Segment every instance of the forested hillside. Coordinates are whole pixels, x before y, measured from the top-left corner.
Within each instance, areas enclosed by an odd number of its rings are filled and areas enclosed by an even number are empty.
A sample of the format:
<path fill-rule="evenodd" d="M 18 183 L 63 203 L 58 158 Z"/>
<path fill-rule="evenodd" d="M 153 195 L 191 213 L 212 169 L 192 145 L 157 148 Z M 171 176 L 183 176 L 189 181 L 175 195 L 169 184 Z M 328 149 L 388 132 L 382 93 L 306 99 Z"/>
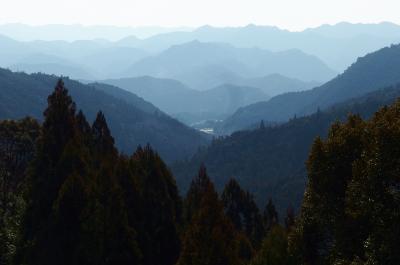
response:
<path fill-rule="evenodd" d="M 332 105 L 364 94 L 383 87 L 391 85 L 400 81 L 400 45 L 392 45 L 392 46 L 381 49 L 364 57 L 360 58 L 353 64 L 342 74 L 321 86 L 307 91 L 285 94 L 274 97 L 268 101 L 254 104 L 240 109 L 234 114 L 230 118 L 226 119 L 220 130 L 221 133 L 230 133 L 236 130 L 243 129 L 261 120 L 272 121 L 286 121 L 296 115 L 299 116 L 310 114 L 316 111 L 318 108 L 325 109 Z"/>
<path fill-rule="evenodd" d="M 221 137 L 214 140 L 210 146 L 199 151 L 192 159 L 177 163 L 172 167 L 177 180 L 178 185 L 182 190 L 186 190 L 199 165 L 204 162 L 218 190 L 222 190 L 223 184 L 233 177 L 246 189 L 252 192 L 255 196 L 256 201 L 260 204 L 264 203 L 267 198 L 272 197 L 276 203 L 280 213 L 284 212 L 288 206 L 293 205 L 297 210 L 302 202 L 306 178 L 306 172 L 305 163 L 312 143 L 317 136 L 325 137 L 331 124 L 337 120 L 345 120 L 349 113 L 359 114 L 363 117 L 369 117 L 382 106 L 393 103 L 400 95 L 400 86 L 393 87 L 376 91 L 359 98 L 336 105 L 325 111 L 319 111 L 309 116 L 298 118 L 294 117 L 288 122 L 280 125 L 268 126 L 263 123 L 254 130 L 237 132 L 227 137 Z"/>
<path fill-rule="evenodd" d="M 48 105 L 45 111 L 42 125 L 29 118 L 17 121 L 0 121 L 0 161 L 2 168 L 0 172 L 0 262 L 5 265 L 18 264 L 36 265 L 53 264 L 67 265 L 76 264 L 138 264 L 142 265 L 207 264 L 245 264 L 254 258 L 268 232 L 276 227 L 287 232 L 294 222 L 288 222 L 286 228 L 278 226 L 278 217 L 272 201 L 268 202 L 263 212 L 257 207 L 251 194 L 242 189 L 235 180 L 230 180 L 220 197 L 208 175 L 205 167 L 201 166 L 185 198 L 181 197 L 172 174 L 157 153 L 149 145 L 138 148 L 128 156 L 120 153 L 116 148 L 104 114 L 99 110 L 93 123 L 88 123 L 83 112 L 78 110 L 63 82 L 59 79 L 53 92 L 47 99 Z M 294 215 L 288 215 L 288 220 L 293 220 Z"/>
<path fill-rule="evenodd" d="M 207 138 L 201 133 L 189 128 L 168 116 L 149 103 L 134 95 L 124 90 L 113 87 L 96 86 L 84 85 L 65 77 L 65 83 L 69 88 L 72 96 L 76 99 L 77 107 L 82 109 L 86 114 L 89 120 L 94 120 L 97 111 L 102 110 L 108 118 L 111 130 L 115 137 L 117 146 L 124 152 L 129 153 L 139 145 L 152 144 L 166 161 L 171 161 L 184 158 L 194 153 L 198 147 L 208 143 Z M 28 75 L 23 73 L 16 73 L 6 70 L 0 69 L 0 84 L 2 91 L 0 95 L 0 119 L 19 119 L 28 115 L 40 119 L 42 118 L 42 111 L 46 103 L 46 98 L 51 90 L 58 77 L 41 74 Z"/>
<path fill-rule="evenodd" d="M 88 123 L 83 112 L 78 111 L 63 82 L 59 80 L 53 92 L 47 99 L 48 105 L 41 125 L 29 117 L 19 121 L 0 121 L 0 193 L 0 262 L 5 265 L 18 264 L 35 265 L 70 264 L 210 265 L 216 263 L 224 265 L 252 265 L 275 264 L 285 265 L 318 264 L 335 265 L 374 264 L 396 265 L 400 260 L 397 241 L 400 236 L 398 225 L 400 219 L 399 172 L 400 102 L 382 108 L 367 121 L 356 115 L 349 115 L 344 123 L 338 121 L 329 126 L 326 139 L 314 138 L 306 164 L 307 185 L 300 212 L 296 219 L 294 208 L 288 207 L 285 215 L 279 215 L 271 199 L 265 201 L 261 211 L 257 206 L 252 194 L 242 188 L 235 179 L 228 179 L 219 196 L 204 164 L 200 166 L 185 196 L 181 197 L 173 176 L 158 154 L 149 146 L 137 148 L 130 157 L 117 151 L 103 112 L 99 111 L 93 123 Z M 400 86 L 383 90 L 334 108 L 330 115 L 343 113 L 347 110 L 364 110 L 363 115 L 369 115 L 383 102 L 393 101 L 393 96 L 399 96 Z M 330 113 L 320 112 L 311 117 L 293 120 L 293 124 L 311 122 L 320 127 Z M 258 134 L 274 131 L 261 125 L 259 130 L 252 132 Z"/>

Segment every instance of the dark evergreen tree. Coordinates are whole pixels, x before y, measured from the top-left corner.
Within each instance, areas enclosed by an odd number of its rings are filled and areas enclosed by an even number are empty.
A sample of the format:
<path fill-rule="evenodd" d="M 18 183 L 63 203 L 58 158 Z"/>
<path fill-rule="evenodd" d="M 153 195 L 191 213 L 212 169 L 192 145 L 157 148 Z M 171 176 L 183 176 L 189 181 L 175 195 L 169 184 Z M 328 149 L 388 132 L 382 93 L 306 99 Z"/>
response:
<path fill-rule="evenodd" d="M 261 120 L 259 129 L 264 130 L 265 128 L 264 120 Z"/>
<path fill-rule="evenodd" d="M 254 248 L 257 249 L 260 247 L 261 242 L 265 235 L 265 227 L 263 222 L 263 218 L 256 204 L 252 194 L 248 192 L 245 192 L 243 213 L 244 227 L 245 234 L 246 234 L 252 243 Z"/>
<path fill-rule="evenodd" d="M 94 195 L 92 198 L 90 211 L 94 213 L 91 218 L 93 227 L 88 224 L 88 229 L 91 236 L 88 241 L 95 250 L 89 256 L 94 258 L 95 264 L 136 264 L 140 262 L 141 256 L 136 240 L 137 235 L 134 227 L 129 225 L 127 212 L 128 210 L 125 205 L 122 188 L 121 188 L 118 176 L 116 173 L 119 160 L 118 152 L 114 145 L 114 139 L 112 137 L 103 113 L 99 112 L 92 126 L 92 148 L 94 183 L 93 187 Z"/>
<path fill-rule="evenodd" d="M 278 214 L 272 200 L 273 199 L 269 199 L 267 204 L 264 210 L 263 216 L 264 222 L 265 227 L 266 231 L 270 231 L 273 226 L 277 224 L 278 224 L 279 220 L 278 218 Z"/>
<path fill-rule="evenodd" d="M 84 229 L 85 222 L 91 217 L 87 211 L 87 206 L 90 195 L 90 164 L 89 153 L 83 142 L 83 137 L 76 136 L 65 146 L 64 151 L 59 161 L 58 167 L 69 173 L 59 189 L 57 197 L 53 204 L 53 211 L 49 217 L 50 223 L 46 231 L 49 244 L 51 244 L 50 249 L 53 253 L 46 255 L 46 249 L 41 249 L 43 246 L 38 245 L 36 249 L 40 254 L 39 260 L 44 260 L 45 264 L 56 261 L 59 264 L 90 264 L 88 255 L 85 253 L 87 246 L 84 239 L 86 231 Z"/>
<path fill-rule="evenodd" d="M 218 264 L 222 265 L 233 264 L 240 264 L 241 262 L 239 255 L 238 242 L 234 227 L 227 216 L 224 213 L 222 204 L 219 199 L 213 185 L 209 180 L 204 166 L 202 166 L 197 177 L 193 181 L 187 196 L 186 202 L 191 214 L 190 219 L 183 237 L 182 251 L 177 265 L 205 265 Z"/>
<path fill-rule="evenodd" d="M 104 159 L 106 155 L 108 158 L 113 160 L 109 162 L 112 164 L 116 160 L 118 152 L 114 145 L 114 139 L 111 135 L 111 133 L 108 127 L 104 114 L 100 111 L 99 111 L 94 122 L 92 126 L 93 148 L 94 155 Z"/>
<path fill-rule="evenodd" d="M 141 204 L 140 208 L 139 223 L 138 227 L 139 239 L 144 258 L 144 263 L 150 265 L 154 264 L 165 265 L 170 265 L 175 264 L 179 256 L 180 248 L 180 244 L 179 229 L 182 222 L 182 202 L 177 189 L 175 181 L 171 173 L 167 167 L 156 152 L 155 153 L 149 145 L 144 148 L 138 148 L 132 157 L 132 163 L 136 169 L 136 173 Z"/>
<path fill-rule="evenodd" d="M 264 236 L 264 229 L 262 217 L 252 195 L 248 192 L 245 192 L 234 179 L 231 179 L 225 187 L 221 197 L 226 215 L 230 218 L 235 227 L 237 231 L 243 232 L 248 238 L 251 242 L 254 248 L 258 248 Z"/>
<path fill-rule="evenodd" d="M 92 131 L 91 127 L 81 109 L 76 116 L 76 125 L 81 133 L 84 143 L 86 147 L 91 148 L 92 146 Z"/>
<path fill-rule="evenodd" d="M 128 223 L 127 210 L 124 204 L 123 195 L 115 172 L 119 160 L 117 151 L 114 146 L 114 141 L 110 133 L 103 114 L 99 113 L 91 130 L 82 112 L 75 116 L 75 105 L 60 79 L 53 94 L 49 96 L 49 105 L 45 113 L 45 119 L 37 145 L 37 151 L 29 172 L 29 188 L 26 196 L 28 204 L 21 231 L 21 237 L 15 262 L 19 264 L 140 264 L 140 253 L 136 241 L 136 232 Z"/>
<path fill-rule="evenodd" d="M 199 209 L 200 205 L 201 199 L 208 190 L 213 185 L 208 177 L 206 168 L 203 163 L 200 167 L 198 174 L 192 181 L 184 203 L 184 221 L 188 224 L 191 220 L 195 212 Z"/>
<path fill-rule="evenodd" d="M 295 222 L 295 212 L 293 207 L 291 206 L 289 206 L 287 210 L 286 216 L 285 219 L 285 226 L 287 230 L 289 230 L 294 226 Z"/>
<path fill-rule="evenodd" d="M 239 231 L 244 231 L 243 218 L 243 213 L 245 192 L 240 187 L 236 180 L 231 179 L 226 185 L 222 194 L 221 199 L 224 206 L 225 213 L 231 220 L 235 227 Z"/>
<path fill-rule="evenodd" d="M 72 252 L 71 240 L 64 240 L 61 236 L 64 231 L 56 231 L 60 228 L 59 217 L 60 211 L 58 201 L 60 201 L 59 192 L 69 176 L 77 174 L 76 167 L 81 167 L 81 159 L 75 156 L 71 157 L 65 153 L 66 148 L 69 144 L 69 150 L 75 149 L 73 148 L 74 137 L 78 134 L 75 121 L 75 106 L 64 85 L 62 80 L 59 80 L 55 88 L 54 93 L 49 96 L 48 101 L 48 108 L 44 111 L 45 119 L 42 128 L 42 132 L 38 142 L 36 155 L 29 173 L 30 183 L 29 197 L 27 209 L 23 223 L 21 241 L 19 248 L 18 263 L 27 264 L 73 264 L 73 260 L 75 256 Z M 68 235 L 70 239 L 78 234 L 73 231 Z M 73 218 L 79 218 L 77 215 Z"/>

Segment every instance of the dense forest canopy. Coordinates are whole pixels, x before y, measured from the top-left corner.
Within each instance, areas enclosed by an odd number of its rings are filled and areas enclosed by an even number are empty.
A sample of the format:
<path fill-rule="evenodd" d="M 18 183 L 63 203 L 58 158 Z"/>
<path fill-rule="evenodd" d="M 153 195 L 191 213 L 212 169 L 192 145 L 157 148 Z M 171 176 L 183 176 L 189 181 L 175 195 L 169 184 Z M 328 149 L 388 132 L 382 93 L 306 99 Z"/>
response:
<path fill-rule="evenodd" d="M 279 215 L 272 200 L 266 200 L 262 212 L 258 207 L 252 194 L 242 188 L 235 179 L 228 180 L 222 192 L 218 194 L 205 166 L 201 165 L 197 175 L 192 181 L 186 195 L 181 197 L 172 174 L 160 157 L 150 146 L 140 147 L 130 156 L 123 155 L 116 148 L 104 115 L 100 110 L 91 126 L 82 112 L 78 110 L 63 83 L 60 79 L 49 98 L 42 125 L 30 118 L 17 121 L 4 120 L 0 123 L 1 145 L 0 250 L 0 264 L 166 264 L 192 265 L 233 264 L 398 264 L 400 260 L 398 246 L 400 214 L 399 172 L 400 102 L 381 109 L 369 120 L 365 121 L 359 116 L 351 114 L 344 123 L 337 121 L 331 126 L 325 140 L 318 138 L 314 141 L 307 162 L 307 186 L 301 209 L 296 218 L 294 208 L 288 207 L 285 216 Z M 274 129 L 262 124 L 256 133 Z M 317 117 L 322 117 L 323 113 L 316 113 Z M 366 102 L 373 105 L 367 96 Z M 386 90 L 397 92 L 396 88 Z"/>
<path fill-rule="evenodd" d="M 157 153 L 150 146 L 140 147 L 130 156 L 123 155 L 117 150 L 104 114 L 99 110 L 92 125 L 88 123 L 83 112 L 78 111 L 61 78 L 49 98 L 42 125 L 30 118 L 17 121 L 5 120 L 0 123 L 1 143 L 1 170 L 0 227 L 0 260 L 2 264 L 179 264 L 214 264 L 215 260 L 220 264 L 245 264 L 253 258 L 267 232 L 278 225 L 278 217 L 271 200 L 263 215 L 259 210 L 250 193 L 244 191 L 233 179 L 228 183 L 222 197 L 216 192 L 205 167 L 201 167 L 186 196 L 182 198 L 170 171 Z M 236 210 L 232 205 L 241 205 Z M 241 216 L 239 223 L 235 216 Z"/>

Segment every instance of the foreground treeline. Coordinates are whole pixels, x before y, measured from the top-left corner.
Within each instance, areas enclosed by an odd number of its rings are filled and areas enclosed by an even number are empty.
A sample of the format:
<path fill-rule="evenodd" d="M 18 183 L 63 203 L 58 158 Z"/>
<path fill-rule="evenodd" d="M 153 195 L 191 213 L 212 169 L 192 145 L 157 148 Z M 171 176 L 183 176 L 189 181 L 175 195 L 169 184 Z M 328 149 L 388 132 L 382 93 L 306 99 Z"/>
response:
<path fill-rule="evenodd" d="M 63 83 L 59 81 L 53 94 L 49 96 L 43 125 L 30 118 L 19 121 L 4 121 L 0 123 L 0 264 L 33 265 L 68 264 L 213 265 L 339 265 L 400 264 L 400 103 L 381 110 L 369 122 L 351 115 L 346 123 L 334 123 L 326 140 L 318 139 L 313 144 L 307 164 L 309 180 L 300 213 L 296 218 L 293 209 L 289 208 L 285 217 L 280 220 L 273 203 L 269 200 L 262 212 L 257 206 L 251 194 L 243 190 L 235 180 L 229 180 L 220 196 L 216 191 L 204 166 L 200 168 L 185 197 L 181 198 L 172 175 L 157 153 L 148 146 L 138 149 L 130 157 L 117 152 L 103 113 L 99 112 L 93 124 L 89 125 L 82 112 L 78 112 Z"/>
<path fill-rule="evenodd" d="M 88 124 L 82 112 L 78 112 L 61 79 L 49 97 L 43 124 L 39 125 L 35 120 L 29 118 L 19 121 L 4 121 L 0 123 L 1 146 L 0 199 L 0 264 L 141 264 L 145 265 L 202 264 L 248 264 L 263 246 L 263 241 L 270 231 L 277 229 L 285 239 L 288 228 L 294 223 L 294 213 L 289 208 L 286 229 L 278 224 L 278 216 L 272 201 L 268 201 L 264 211 L 260 211 L 250 194 L 242 189 L 233 178 L 227 185 L 223 193 L 219 196 L 208 176 L 205 168 L 201 167 L 185 198 L 181 198 L 172 175 L 157 153 L 148 146 L 138 149 L 130 157 L 117 152 L 103 113 L 99 112 L 92 125 Z"/>

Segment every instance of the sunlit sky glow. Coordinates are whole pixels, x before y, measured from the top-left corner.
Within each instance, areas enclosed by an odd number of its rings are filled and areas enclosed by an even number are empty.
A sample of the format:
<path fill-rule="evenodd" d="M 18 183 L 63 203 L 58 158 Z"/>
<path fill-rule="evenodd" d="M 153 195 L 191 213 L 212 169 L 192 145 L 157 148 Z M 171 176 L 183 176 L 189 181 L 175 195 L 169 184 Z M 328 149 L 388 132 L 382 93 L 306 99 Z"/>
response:
<path fill-rule="evenodd" d="M 8 0 L 0 0 L 0 24 L 11 23 L 22 23 L 34 25 L 53 24 L 113 25 L 124 26 L 144 26 L 157 25 L 167 27 L 186 26 L 195 27 L 207 24 L 215 26 L 242 26 L 251 23 L 262 25 L 272 25 L 291 30 L 299 30 L 309 27 L 313 27 L 323 24 L 334 24 L 341 21 L 346 21 L 356 23 L 374 23 L 388 21 L 400 24 L 400 0 L 394 0 L 139 0 Z"/>

